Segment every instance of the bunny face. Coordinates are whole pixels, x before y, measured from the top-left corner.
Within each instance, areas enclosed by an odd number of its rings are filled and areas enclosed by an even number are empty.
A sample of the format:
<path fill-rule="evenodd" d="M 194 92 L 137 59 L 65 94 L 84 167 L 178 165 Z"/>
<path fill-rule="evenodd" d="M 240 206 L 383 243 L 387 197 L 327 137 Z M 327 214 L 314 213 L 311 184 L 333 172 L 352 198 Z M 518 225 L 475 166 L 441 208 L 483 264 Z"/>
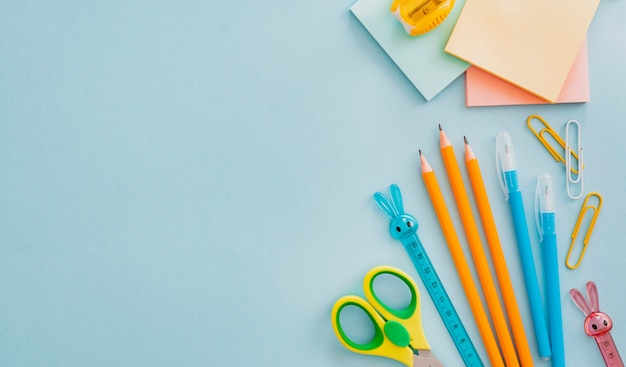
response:
<path fill-rule="evenodd" d="M 414 235 L 416 233 L 418 225 L 416 219 L 412 216 L 408 214 L 402 214 L 392 219 L 390 223 L 390 231 L 392 238 L 399 239 Z"/>
<path fill-rule="evenodd" d="M 601 335 L 610 331 L 613 325 L 612 321 L 608 315 L 602 312 L 594 312 L 586 317 L 584 326 L 586 335 L 593 337 Z"/>

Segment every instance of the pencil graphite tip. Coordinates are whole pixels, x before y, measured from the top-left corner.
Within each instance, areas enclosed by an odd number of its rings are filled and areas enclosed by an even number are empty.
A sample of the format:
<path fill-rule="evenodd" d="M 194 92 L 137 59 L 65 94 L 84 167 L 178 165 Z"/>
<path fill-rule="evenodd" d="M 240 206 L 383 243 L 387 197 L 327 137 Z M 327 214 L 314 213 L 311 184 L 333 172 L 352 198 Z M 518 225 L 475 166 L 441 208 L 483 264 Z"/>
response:
<path fill-rule="evenodd" d="M 440 148 L 444 148 L 452 145 L 451 144 L 451 143 L 447 136 L 441 127 L 441 125 L 439 126 L 440 130 Z"/>
<path fill-rule="evenodd" d="M 441 132 L 443 130 L 441 124 L 438 124 L 438 127 Z"/>
<path fill-rule="evenodd" d="M 467 140 L 465 140 L 465 157 L 466 161 L 469 161 L 473 159 L 476 159 L 476 156 L 472 149 Z"/>
<path fill-rule="evenodd" d="M 467 146 L 468 142 L 467 137 L 466 136 L 462 137 L 464 138 L 464 142 Z"/>
<path fill-rule="evenodd" d="M 425 157 L 420 150 L 420 160 L 422 168 L 422 173 L 425 173 L 433 171 L 432 167 L 429 164 Z"/>

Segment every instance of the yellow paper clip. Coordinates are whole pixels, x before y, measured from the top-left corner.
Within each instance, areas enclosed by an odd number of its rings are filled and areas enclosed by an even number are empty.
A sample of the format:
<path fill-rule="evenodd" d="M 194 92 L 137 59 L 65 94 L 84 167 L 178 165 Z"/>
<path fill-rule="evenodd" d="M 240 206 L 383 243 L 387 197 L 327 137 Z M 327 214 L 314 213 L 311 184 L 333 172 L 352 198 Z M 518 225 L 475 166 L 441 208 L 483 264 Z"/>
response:
<path fill-rule="evenodd" d="M 584 180 L 583 176 L 584 172 L 583 163 L 584 165 L 583 149 L 581 143 L 581 127 L 579 122 L 575 120 L 571 120 L 566 123 L 565 160 L 566 169 L 565 173 L 566 177 L 566 189 L 568 196 L 572 199 L 580 199 L 584 193 Z M 569 140 L 570 136 L 569 129 L 572 124 L 576 126 L 576 131 L 578 160 L 576 168 L 572 167 L 572 155 L 574 155 L 574 150 L 572 150 Z M 578 185 L 580 186 L 578 194 L 573 194 L 571 186 Z"/>
<path fill-rule="evenodd" d="M 571 240 L 565 261 L 567 267 L 573 270 L 579 267 L 587 249 L 588 243 L 596 221 L 602 206 L 602 196 L 596 192 L 591 192 L 585 197 L 577 220 L 571 235 Z M 592 210 L 593 214 L 586 234 L 583 240 L 583 246 L 579 257 L 577 261 L 574 265 L 571 264 L 570 259 L 574 246 L 578 237 L 578 233 L 582 222 L 588 210 Z M 593 196 L 598 197 L 598 204 L 594 206 L 587 205 L 588 199 Z"/>
<path fill-rule="evenodd" d="M 540 115 L 533 114 L 528 117 L 526 121 L 528 127 L 554 158 L 558 162 L 566 163 L 565 159 L 546 139 L 545 134 L 549 135 L 563 150 L 565 153 L 566 143 Z M 535 118 L 540 121 L 544 127 L 538 131 L 533 128 L 532 122 Z M 571 150 L 571 154 L 577 162 L 576 167 L 582 167 L 582 162 L 578 162 L 579 158 L 577 153 Z M 578 174 L 578 170 L 571 165 L 570 168 L 574 174 Z"/>

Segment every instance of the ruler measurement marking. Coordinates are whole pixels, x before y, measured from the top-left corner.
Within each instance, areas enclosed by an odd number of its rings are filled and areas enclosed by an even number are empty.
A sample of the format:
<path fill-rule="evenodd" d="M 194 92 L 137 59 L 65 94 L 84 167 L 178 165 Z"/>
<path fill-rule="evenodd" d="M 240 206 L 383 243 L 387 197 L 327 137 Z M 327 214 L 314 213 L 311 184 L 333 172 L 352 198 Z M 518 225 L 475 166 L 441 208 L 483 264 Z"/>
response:
<path fill-rule="evenodd" d="M 466 366 L 483 366 L 482 362 L 479 357 L 476 350 L 453 305 L 424 249 L 416 235 L 407 243 L 403 242 L 407 251 L 417 270 L 446 327 Z"/>

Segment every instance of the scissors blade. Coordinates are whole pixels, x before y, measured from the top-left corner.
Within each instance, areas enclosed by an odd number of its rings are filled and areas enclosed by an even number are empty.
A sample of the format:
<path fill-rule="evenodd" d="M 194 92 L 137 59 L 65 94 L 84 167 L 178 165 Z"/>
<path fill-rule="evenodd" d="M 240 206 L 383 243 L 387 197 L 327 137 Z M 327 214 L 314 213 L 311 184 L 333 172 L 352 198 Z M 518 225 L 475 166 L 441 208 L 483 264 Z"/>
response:
<path fill-rule="evenodd" d="M 414 360 L 413 367 L 444 367 L 443 363 L 435 357 L 431 350 L 417 350 L 416 352 L 420 354 L 414 354 Z"/>

